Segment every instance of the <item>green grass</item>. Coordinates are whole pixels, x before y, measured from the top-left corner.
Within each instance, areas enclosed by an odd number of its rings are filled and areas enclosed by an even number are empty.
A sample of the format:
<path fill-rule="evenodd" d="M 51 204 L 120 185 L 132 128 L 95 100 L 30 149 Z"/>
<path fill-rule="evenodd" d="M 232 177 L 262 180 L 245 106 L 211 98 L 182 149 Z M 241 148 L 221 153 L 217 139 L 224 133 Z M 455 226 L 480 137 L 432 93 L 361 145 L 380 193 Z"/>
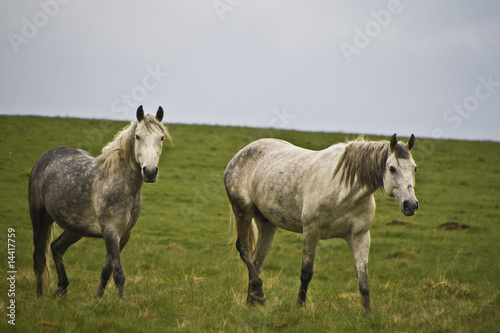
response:
<path fill-rule="evenodd" d="M 126 123 L 109 121 L 53 118 L 0 116 L 0 243 L 4 251 L 1 267 L 5 277 L 7 269 L 7 228 L 16 229 L 16 327 L 18 332 L 107 332 L 206 331 L 242 332 L 265 331 L 307 332 L 500 332 L 500 143 L 417 139 L 414 156 L 419 168 L 416 180 L 416 193 L 421 206 L 415 217 L 405 217 L 395 202 L 381 193 L 376 195 L 377 211 L 373 226 L 369 268 L 373 313 L 366 316 L 362 311 L 350 249 L 342 239 L 323 240 L 318 247 L 314 278 L 310 284 L 307 307 L 295 307 L 299 283 L 301 256 L 301 236 L 281 230 L 264 267 L 263 279 L 267 300 L 266 306 L 249 308 L 245 305 L 247 274 L 228 241 L 231 235 L 229 228 L 230 211 L 222 180 L 225 167 L 234 154 L 247 143 L 262 137 L 278 137 L 309 149 L 321 149 L 355 135 L 244 128 L 172 124 L 168 126 L 174 138 L 174 145 L 167 145 L 162 155 L 158 182 L 143 187 L 143 211 L 129 243 L 122 253 L 122 261 L 127 279 L 125 286 L 126 300 L 120 301 L 111 281 L 102 300 L 94 297 L 105 253 L 102 239 L 83 239 L 68 250 L 65 260 L 70 283 L 67 297 L 53 299 L 49 294 L 37 299 L 35 292 L 35 279 L 32 267 L 32 234 L 27 202 L 28 175 L 37 158 L 48 149 L 61 145 L 79 147 L 96 154 Z M 0 286 L 0 332 L 13 329 L 7 322 L 7 284 L 4 278 Z M 445 230 L 438 227 L 446 222 L 457 222 L 471 227 L 459 230 Z M 56 289 L 55 267 L 51 261 L 53 277 L 51 292 Z M 376 140 L 389 138 L 369 137 Z"/>

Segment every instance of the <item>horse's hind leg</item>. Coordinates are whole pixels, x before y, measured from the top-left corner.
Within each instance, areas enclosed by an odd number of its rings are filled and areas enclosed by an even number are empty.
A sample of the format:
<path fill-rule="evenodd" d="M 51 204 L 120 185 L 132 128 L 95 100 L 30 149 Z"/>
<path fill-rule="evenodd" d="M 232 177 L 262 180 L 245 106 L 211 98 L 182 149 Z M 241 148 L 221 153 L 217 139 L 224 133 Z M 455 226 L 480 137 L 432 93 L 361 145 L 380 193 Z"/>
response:
<path fill-rule="evenodd" d="M 244 211 L 233 206 L 233 210 L 235 214 L 236 224 L 236 229 L 238 234 L 238 238 L 236 242 L 236 247 L 240 254 L 241 258 L 247 267 L 249 275 L 249 284 L 247 298 L 247 304 L 251 305 L 256 303 L 263 305 L 265 302 L 265 296 L 262 287 L 262 282 L 252 260 L 252 252 L 251 235 L 253 232 L 252 227 L 253 209 L 247 209 Z"/>
<path fill-rule="evenodd" d="M 63 261 L 63 256 L 69 247 L 70 246 L 82 238 L 82 236 L 66 231 L 65 231 L 51 244 L 51 248 L 58 275 L 58 289 L 54 292 L 54 297 L 62 296 L 67 293 L 67 288 L 69 284 L 68 278 L 66 273 Z"/>
<path fill-rule="evenodd" d="M 256 212 L 255 216 L 255 220 L 257 224 L 259 230 L 257 243 L 255 251 L 252 258 L 253 263 L 259 275 L 262 273 L 264 261 L 266 257 L 270 251 L 274 243 L 275 236 L 278 228 L 269 222 L 260 212 Z"/>

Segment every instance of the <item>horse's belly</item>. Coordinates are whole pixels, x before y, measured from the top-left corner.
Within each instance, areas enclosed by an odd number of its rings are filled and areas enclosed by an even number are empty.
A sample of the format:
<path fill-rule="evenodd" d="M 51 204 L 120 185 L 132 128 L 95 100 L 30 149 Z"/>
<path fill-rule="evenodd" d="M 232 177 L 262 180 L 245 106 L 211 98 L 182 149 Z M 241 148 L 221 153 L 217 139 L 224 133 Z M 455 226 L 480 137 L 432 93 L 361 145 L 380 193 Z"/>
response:
<path fill-rule="evenodd" d="M 54 220 L 56 224 L 66 231 L 73 233 L 79 234 L 85 237 L 102 237 L 101 229 L 94 214 L 92 212 L 88 212 L 79 210 L 71 211 L 65 210 L 64 212 L 58 211 L 54 211 L 49 209 L 48 211 L 51 216 Z"/>
<path fill-rule="evenodd" d="M 292 232 L 301 233 L 303 232 L 302 222 L 296 217 L 288 211 L 284 211 L 271 208 L 269 206 L 263 207 L 257 207 L 261 213 L 269 222 L 275 226 Z"/>
<path fill-rule="evenodd" d="M 321 239 L 344 238 L 351 234 L 352 228 L 352 227 L 348 222 L 347 220 L 343 220 L 345 221 L 340 221 L 336 223 L 335 222 L 330 224 L 326 227 L 324 227 L 321 231 L 320 237 Z"/>
<path fill-rule="evenodd" d="M 89 196 L 82 192 L 77 191 L 76 188 L 66 187 L 66 189 L 57 191 L 51 189 L 44 195 L 44 204 L 49 214 L 60 227 L 64 230 L 82 235 L 86 237 L 101 237 L 101 231 L 97 219 L 96 213 Z M 81 192 L 81 196 L 77 195 Z"/>
<path fill-rule="evenodd" d="M 287 221 L 281 220 L 269 220 L 272 224 L 282 229 L 297 233 L 303 233 L 303 228 L 301 223 L 291 220 L 285 220 Z"/>
<path fill-rule="evenodd" d="M 87 225 L 83 226 L 84 225 L 74 224 L 62 224 L 56 221 L 57 224 L 66 231 L 84 236 L 85 237 L 89 237 L 102 238 L 102 234 L 100 229 L 96 223 L 96 227 Z"/>

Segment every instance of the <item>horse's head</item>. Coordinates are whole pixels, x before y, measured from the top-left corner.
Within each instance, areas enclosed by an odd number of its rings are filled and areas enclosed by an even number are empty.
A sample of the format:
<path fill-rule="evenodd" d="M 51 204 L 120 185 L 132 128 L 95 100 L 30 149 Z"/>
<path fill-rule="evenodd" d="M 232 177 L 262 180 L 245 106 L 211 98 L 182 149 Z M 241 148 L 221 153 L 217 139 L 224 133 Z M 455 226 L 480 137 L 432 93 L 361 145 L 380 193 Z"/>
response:
<path fill-rule="evenodd" d="M 135 132 L 135 159 L 140 166 L 143 177 L 145 182 L 155 182 L 158 172 L 158 166 L 163 147 L 163 142 L 166 136 L 169 138 L 168 132 L 161 122 L 164 114 L 162 107 L 160 106 L 155 116 L 149 115 L 144 115 L 143 107 L 141 105 L 137 111 L 137 119 L 138 123 Z"/>
<path fill-rule="evenodd" d="M 418 207 L 418 202 L 414 193 L 415 177 L 414 177 L 417 167 L 410 153 L 415 143 L 415 136 L 412 134 L 407 144 L 398 143 L 396 133 L 391 137 L 390 146 L 390 151 L 388 155 L 384 177 L 383 184 L 384 189 L 387 194 L 395 199 L 399 204 L 403 213 L 407 216 L 414 215 Z"/>

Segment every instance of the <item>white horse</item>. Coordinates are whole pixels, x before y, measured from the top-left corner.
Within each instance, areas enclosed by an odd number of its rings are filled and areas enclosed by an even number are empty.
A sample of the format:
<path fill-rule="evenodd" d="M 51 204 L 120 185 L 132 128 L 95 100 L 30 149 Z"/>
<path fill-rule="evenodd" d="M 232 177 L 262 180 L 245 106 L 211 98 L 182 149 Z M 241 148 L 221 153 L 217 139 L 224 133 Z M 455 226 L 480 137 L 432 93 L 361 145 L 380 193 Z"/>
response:
<path fill-rule="evenodd" d="M 415 214 L 418 204 L 414 191 L 416 166 L 410 152 L 414 146 L 415 138 L 413 134 L 406 145 L 398 143 L 396 133 L 390 141 L 372 142 L 361 140 L 337 144 L 321 151 L 312 151 L 297 147 L 285 141 L 273 139 L 261 139 L 249 144 L 236 154 L 227 166 L 224 176 L 225 186 L 235 217 L 237 238 L 236 246 L 249 271 L 249 282 L 247 304 L 264 304 L 265 298 L 260 277 L 264 261 L 274 242 L 276 231 L 280 228 L 303 234 L 303 246 L 301 280 L 298 298 L 299 306 L 305 303 L 309 283 L 312 278 L 315 253 L 319 239 L 344 238 L 352 250 L 363 307 L 367 313 L 371 310 L 367 267 L 370 242 L 370 229 L 375 213 L 374 192 L 381 188 L 398 202 L 403 213 L 408 216 Z M 258 229 L 258 237 L 252 225 L 252 217 L 255 221 Z"/>

